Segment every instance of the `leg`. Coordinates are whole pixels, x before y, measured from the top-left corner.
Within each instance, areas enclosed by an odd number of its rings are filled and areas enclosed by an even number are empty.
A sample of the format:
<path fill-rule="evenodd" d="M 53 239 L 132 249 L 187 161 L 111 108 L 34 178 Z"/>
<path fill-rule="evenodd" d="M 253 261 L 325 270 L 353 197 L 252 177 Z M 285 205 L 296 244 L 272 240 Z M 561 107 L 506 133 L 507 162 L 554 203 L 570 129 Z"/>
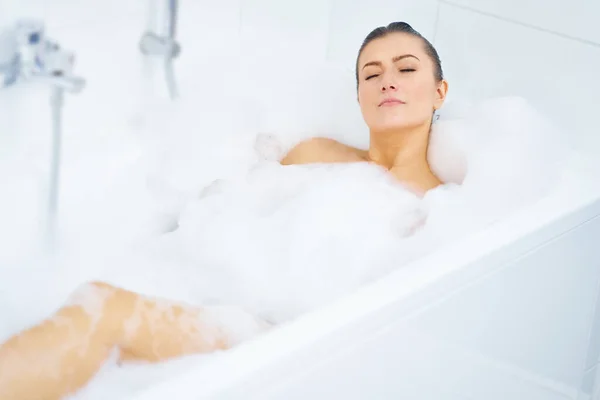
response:
<path fill-rule="evenodd" d="M 228 329 L 227 323 L 216 308 L 193 308 L 170 302 L 149 298 L 102 283 L 91 283 L 76 292 L 67 304 L 53 316 L 42 323 L 16 335 L 0 346 L 0 399 L 59 399 L 78 390 L 92 378 L 115 348 L 119 350 L 122 360 L 158 361 L 187 354 L 200 353 L 229 348 L 244 338 L 235 336 L 236 332 Z M 248 336 L 265 329 L 267 325 L 246 314 L 238 312 L 237 317 L 245 318 Z"/>

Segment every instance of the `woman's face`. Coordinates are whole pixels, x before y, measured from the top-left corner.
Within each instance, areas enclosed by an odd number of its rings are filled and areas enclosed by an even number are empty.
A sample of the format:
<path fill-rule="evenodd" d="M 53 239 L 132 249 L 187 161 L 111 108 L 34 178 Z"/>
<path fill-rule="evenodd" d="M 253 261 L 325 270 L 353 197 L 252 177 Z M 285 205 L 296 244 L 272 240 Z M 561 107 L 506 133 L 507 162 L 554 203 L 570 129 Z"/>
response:
<path fill-rule="evenodd" d="M 358 98 L 363 118 L 372 132 L 394 130 L 415 127 L 430 123 L 434 110 L 440 108 L 446 95 L 447 85 L 445 81 L 437 82 L 434 75 L 434 63 L 426 53 L 421 39 L 404 33 L 391 33 L 381 38 L 375 39 L 364 48 L 358 60 Z"/>

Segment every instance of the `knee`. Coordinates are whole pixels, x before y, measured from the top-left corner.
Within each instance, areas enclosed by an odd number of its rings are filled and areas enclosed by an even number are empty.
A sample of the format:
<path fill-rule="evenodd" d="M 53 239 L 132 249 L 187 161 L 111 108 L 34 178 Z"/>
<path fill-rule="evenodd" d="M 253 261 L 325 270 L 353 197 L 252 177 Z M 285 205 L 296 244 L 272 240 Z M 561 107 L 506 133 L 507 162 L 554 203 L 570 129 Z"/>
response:
<path fill-rule="evenodd" d="M 104 340 L 111 343 L 115 342 L 120 336 L 120 332 L 123 319 L 123 314 L 127 308 L 124 301 L 123 290 L 102 281 L 92 281 L 81 284 L 78 288 L 72 292 L 65 305 L 62 309 L 63 313 L 78 315 L 85 320 L 94 321 L 96 331 L 101 334 Z"/>
<path fill-rule="evenodd" d="M 105 307 L 109 299 L 115 295 L 118 289 L 111 285 L 101 281 L 91 281 L 82 284 L 72 292 L 68 299 L 66 306 L 75 306 L 81 307 L 89 311 L 102 311 Z"/>
<path fill-rule="evenodd" d="M 116 287 L 105 282 L 101 281 L 89 281 L 80 286 L 83 288 L 86 288 L 90 290 L 103 291 L 101 290 L 108 291 L 116 291 L 117 289 Z"/>

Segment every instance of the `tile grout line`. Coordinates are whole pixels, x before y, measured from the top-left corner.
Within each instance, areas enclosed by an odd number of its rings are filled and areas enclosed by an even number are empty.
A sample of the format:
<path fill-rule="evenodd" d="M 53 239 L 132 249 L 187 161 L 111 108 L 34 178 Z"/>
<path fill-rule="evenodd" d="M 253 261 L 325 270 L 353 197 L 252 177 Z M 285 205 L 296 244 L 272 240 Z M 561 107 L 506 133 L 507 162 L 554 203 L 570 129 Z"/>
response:
<path fill-rule="evenodd" d="M 515 20 L 488 12 L 483 11 L 470 7 L 454 3 L 450 0 L 438 0 L 440 4 L 445 4 L 457 8 L 500 20 L 545 33 L 546 33 L 566 39 L 574 41 L 597 48 L 600 48 L 600 43 L 574 36 L 573 36 L 558 32 L 545 28 Z"/>

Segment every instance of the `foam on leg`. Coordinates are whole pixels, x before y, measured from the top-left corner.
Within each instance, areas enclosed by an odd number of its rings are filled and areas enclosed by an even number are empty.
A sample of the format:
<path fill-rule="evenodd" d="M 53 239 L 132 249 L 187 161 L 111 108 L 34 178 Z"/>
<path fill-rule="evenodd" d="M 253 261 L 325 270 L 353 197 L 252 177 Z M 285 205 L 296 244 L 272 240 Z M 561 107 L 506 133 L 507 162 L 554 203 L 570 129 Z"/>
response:
<path fill-rule="evenodd" d="M 133 306 L 128 316 L 124 318 L 123 331 L 123 338 L 120 344 L 122 351 L 121 361 L 130 361 L 134 360 L 154 362 L 184 355 L 209 352 L 227 349 L 244 340 L 268 328 L 267 324 L 235 307 L 208 307 L 196 308 L 163 300 L 140 296 L 124 291 L 123 296 L 132 298 Z"/>
<path fill-rule="evenodd" d="M 49 400 L 59 399 L 75 392 L 86 384 L 98 371 L 116 349 L 120 352 L 120 361 L 144 361 L 155 362 L 180 356 L 226 349 L 268 328 L 267 324 L 235 307 L 213 307 L 197 308 L 164 300 L 147 297 L 100 282 L 85 285 L 73 293 L 65 305 L 51 317 L 39 324 L 16 335 L 0 346 L 0 399 L 28 399 L 41 398 Z"/>

